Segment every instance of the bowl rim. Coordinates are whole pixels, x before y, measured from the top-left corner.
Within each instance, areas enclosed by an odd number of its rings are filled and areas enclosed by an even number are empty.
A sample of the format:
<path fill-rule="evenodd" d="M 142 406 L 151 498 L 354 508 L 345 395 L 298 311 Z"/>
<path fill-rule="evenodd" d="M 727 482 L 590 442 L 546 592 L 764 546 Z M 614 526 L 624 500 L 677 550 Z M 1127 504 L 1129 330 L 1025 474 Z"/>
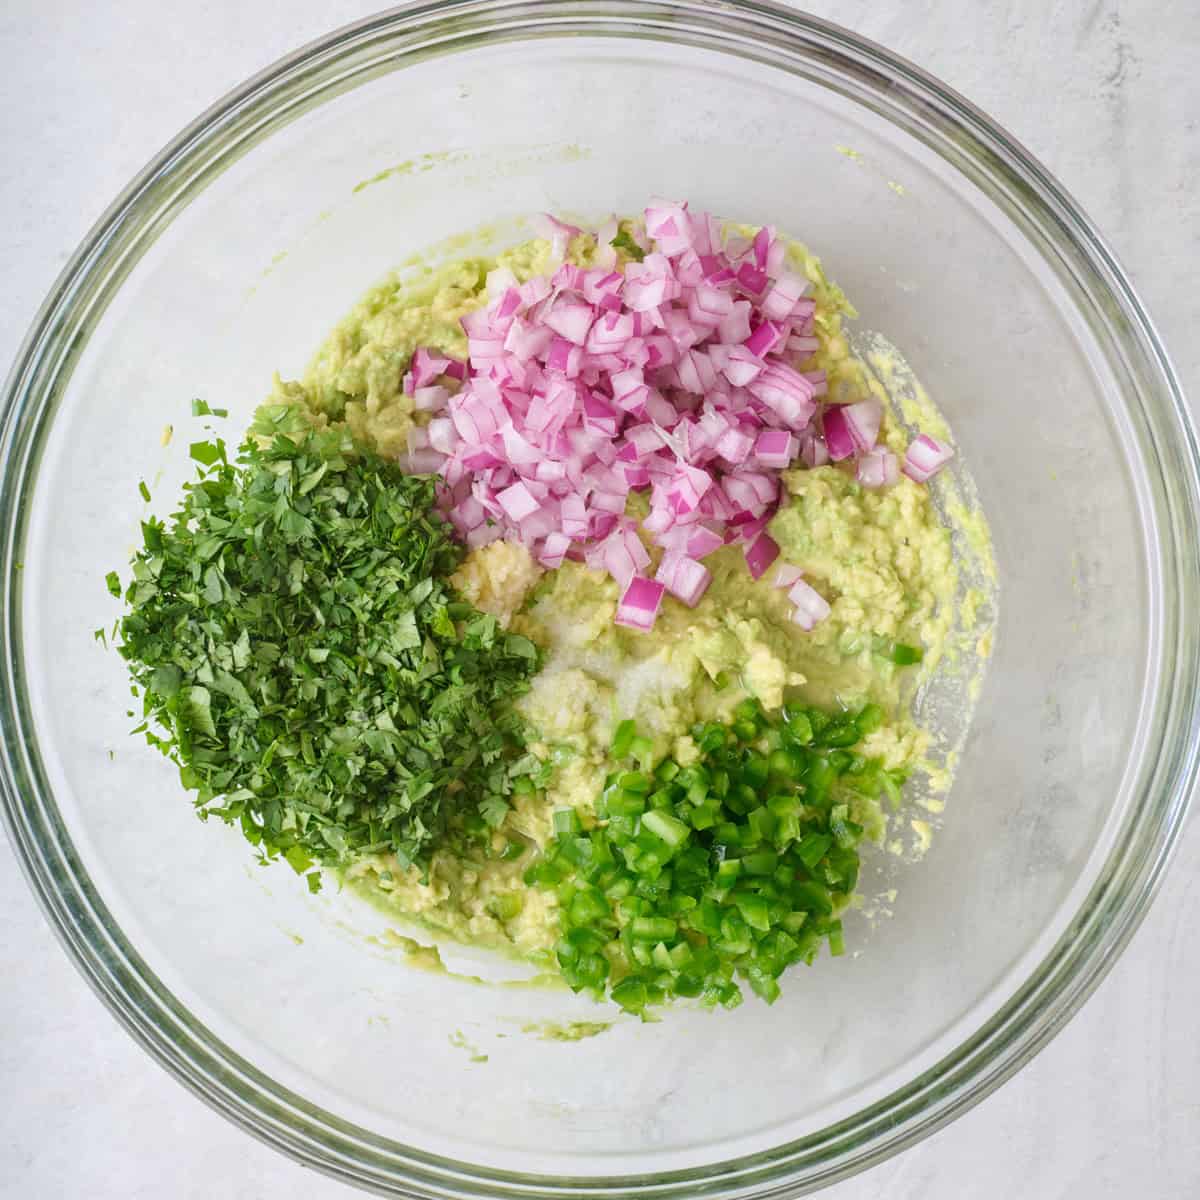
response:
<path fill-rule="evenodd" d="M 404 5 L 340 28 L 276 62 L 223 97 L 183 131 L 143 169 L 98 220 L 60 275 L 34 319 L 4 386 L 0 419 L 0 797 L 13 847 L 38 901 L 77 968 L 131 1035 L 185 1086 L 242 1128 L 300 1161 L 345 1181 L 393 1195 L 563 1197 L 584 1194 L 677 1196 L 798 1194 L 864 1169 L 925 1137 L 981 1100 L 1033 1057 L 1070 1018 L 1106 974 L 1144 916 L 1172 855 L 1200 766 L 1200 635 L 1180 617 L 1200 609 L 1200 455 L 1182 390 L 1156 330 L 1112 252 L 1069 195 L 1015 139 L 956 92 L 900 57 L 836 25 L 767 0 L 448 0 Z M 160 233 L 224 166 L 309 109 L 387 69 L 500 37 L 647 35 L 764 60 L 768 54 L 858 89 L 856 98 L 956 135 L 938 152 L 1022 217 L 1022 231 L 1053 251 L 1095 308 L 1085 315 L 1125 366 L 1125 396 L 1139 450 L 1152 465 L 1148 502 L 1159 522 L 1145 533 L 1164 584 L 1153 609 L 1160 668 L 1151 718 L 1161 743 L 1140 779 L 1139 795 L 1102 871 L 1069 928 L 1018 990 L 983 1026 L 922 1075 L 842 1122 L 768 1151 L 699 1168 L 648 1175 L 565 1178 L 517 1174 L 453 1161 L 398 1144 L 324 1112 L 258 1071 L 193 1019 L 125 940 L 88 877 L 57 814 L 28 718 L 22 661 L 20 563 L 28 516 L 22 496 L 36 473 L 44 438 L 83 345 L 125 277 Z"/>

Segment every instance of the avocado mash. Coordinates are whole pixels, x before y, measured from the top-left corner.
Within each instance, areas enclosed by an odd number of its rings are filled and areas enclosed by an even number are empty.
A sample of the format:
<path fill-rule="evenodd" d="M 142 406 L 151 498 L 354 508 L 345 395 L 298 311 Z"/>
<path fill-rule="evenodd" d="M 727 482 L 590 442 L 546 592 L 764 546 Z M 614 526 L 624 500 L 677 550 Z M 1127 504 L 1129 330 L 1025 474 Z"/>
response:
<path fill-rule="evenodd" d="M 264 859 L 285 858 L 318 891 L 325 868 L 374 904 L 453 939 L 510 953 L 637 1014 L 677 995 L 731 1007 L 742 1001 L 739 979 L 771 1002 L 789 965 L 845 950 L 841 914 L 859 894 L 860 840 L 914 856 L 927 850 L 990 646 L 994 578 L 987 527 L 964 473 L 929 481 L 954 455 L 948 428 L 893 349 L 877 337 L 853 350 L 842 324 L 855 310 L 808 251 L 766 227 L 727 226 L 672 202 L 652 202 L 643 221 L 610 219 L 593 235 L 544 214 L 539 237 L 502 252 L 407 269 L 372 289 L 330 334 L 299 381 L 277 380 L 233 461 L 221 440 L 190 447 L 201 471 L 170 522 L 147 521 L 128 589 L 112 573 L 107 585 L 129 605 L 120 647 L 143 694 L 147 739 L 176 762 L 201 814 L 237 823 Z"/>
<path fill-rule="evenodd" d="M 783 553 L 831 603 L 831 615 L 808 633 L 792 622 L 785 592 L 747 573 L 740 548 L 727 546 L 705 559 L 714 581 L 694 609 L 667 597 L 651 636 L 614 625 L 619 586 L 607 575 L 572 560 L 546 572 L 519 543 L 495 542 L 471 552 L 453 580 L 466 599 L 539 645 L 544 663 L 518 707 L 530 727 L 530 749 L 555 767 L 544 792 L 516 796 L 504 828 L 493 833 L 495 856 L 446 848 L 435 853 L 428 871 L 404 870 L 388 855 L 363 858 L 344 873 L 347 883 L 377 904 L 451 937 L 546 963 L 559 936 L 556 895 L 523 882 L 528 862 L 552 837 L 551 814 L 567 806 L 589 817 L 604 786 L 614 728 L 629 718 L 655 742 L 655 752 L 685 765 L 698 755 L 689 732 L 697 721 L 724 720 L 747 696 L 774 710 L 787 698 L 834 709 L 877 703 L 887 716 L 860 749 L 901 773 L 922 775 L 930 809 L 951 781 L 944 754 L 930 758 L 935 736 L 910 714 L 915 693 L 986 631 L 992 613 L 978 588 L 966 589 L 953 544 L 953 528 L 927 488 L 904 477 L 884 491 L 864 488 L 842 467 L 829 465 L 785 472 L 786 494 L 769 528 Z M 462 356 L 466 348 L 458 318 L 486 302 L 488 273 L 506 268 L 520 281 L 554 269 L 550 243 L 534 240 L 492 258 L 470 259 L 379 285 L 364 297 L 319 351 L 301 383 L 276 383 L 275 399 L 302 406 L 315 423 L 343 420 L 384 452 L 400 453 L 409 426 L 423 422 L 399 387 L 402 370 L 418 344 Z M 792 244 L 789 259 L 811 279 L 817 303 L 816 329 L 820 344 L 810 365 L 827 373 L 831 392 L 850 389 L 883 394 L 880 357 L 871 365 L 852 354 L 841 320 L 854 312 L 806 249 Z M 879 442 L 901 448 L 907 426 L 930 424 L 942 432 L 941 417 L 921 394 L 902 414 L 887 410 Z M 926 822 L 911 846 L 888 835 L 889 815 L 876 803 L 857 812 L 872 840 L 918 854 L 928 842 Z M 920 666 L 900 666 L 888 653 L 896 644 L 924 647 Z M 571 242 L 568 260 L 588 266 L 596 247 L 581 237 Z M 530 847 L 519 859 L 499 856 L 511 837 Z M 989 575 L 983 553 L 972 576 Z M 636 493 L 627 510 L 639 516 Z"/>

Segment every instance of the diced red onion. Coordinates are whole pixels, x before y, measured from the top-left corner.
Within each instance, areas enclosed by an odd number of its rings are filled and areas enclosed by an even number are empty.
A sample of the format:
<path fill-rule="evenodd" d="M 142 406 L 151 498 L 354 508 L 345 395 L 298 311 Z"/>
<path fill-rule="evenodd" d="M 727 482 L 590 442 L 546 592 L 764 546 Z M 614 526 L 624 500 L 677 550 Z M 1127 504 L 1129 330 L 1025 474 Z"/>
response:
<path fill-rule="evenodd" d="M 518 289 L 526 306 L 531 308 L 549 297 L 553 290 L 550 279 L 545 276 L 533 276 L 523 284 Z"/>
<path fill-rule="evenodd" d="M 757 378 L 767 366 L 760 356 L 750 349 L 747 344 L 731 346 L 725 355 L 725 364 L 722 369 L 729 382 L 736 387 L 744 387 Z"/>
<path fill-rule="evenodd" d="M 591 520 L 590 537 L 598 543 L 604 540 L 615 527 L 618 521 L 617 515 L 601 512 L 593 513 Z"/>
<path fill-rule="evenodd" d="M 554 337 L 553 331 L 546 326 L 534 325 L 525 321 L 519 317 L 515 317 L 508 329 L 503 344 L 503 349 L 523 362 L 543 356 Z"/>
<path fill-rule="evenodd" d="M 595 317 L 595 311 L 590 305 L 572 302 L 560 297 L 543 318 L 545 326 L 576 346 L 584 346 Z"/>
<path fill-rule="evenodd" d="M 802 372 L 805 378 L 812 384 L 814 397 L 819 397 L 826 394 L 828 389 L 825 370 L 815 370 L 813 371 Z"/>
<path fill-rule="evenodd" d="M 736 300 L 728 315 L 721 318 L 717 328 L 718 341 L 728 345 L 745 343 L 752 335 L 751 320 L 753 309 L 751 303 L 745 300 Z"/>
<path fill-rule="evenodd" d="M 803 628 L 810 631 L 830 614 L 830 607 L 823 597 L 804 580 L 800 579 L 793 583 L 788 592 L 788 596 L 794 606 L 793 620 Z"/>
<path fill-rule="evenodd" d="M 591 507 L 594 512 L 607 513 L 618 516 L 624 513 L 626 505 L 626 501 L 624 496 L 615 492 L 601 491 L 593 491 L 590 500 Z"/>
<path fill-rule="evenodd" d="M 927 435 L 921 433 L 909 444 L 902 470 L 909 478 L 918 483 L 925 483 L 945 465 L 953 456 L 953 450 Z"/>
<path fill-rule="evenodd" d="M 424 475 L 437 473 L 445 461 L 446 456 L 433 449 L 427 447 L 408 451 L 402 458 L 402 466 L 407 473 Z"/>
<path fill-rule="evenodd" d="M 615 249 L 611 244 L 618 234 L 619 225 L 615 215 L 611 217 L 600 225 L 596 233 L 597 247 L 596 260 L 600 266 L 611 269 L 617 264 L 617 254 Z"/>
<path fill-rule="evenodd" d="M 755 446 L 755 439 L 748 433 L 736 428 L 728 428 L 715 443 L 714 448 L 718 455 L 735 466 L 744 463 L 751 453 Z"/>
<path fill-rule="evenodd" d="M 831 461 L 841 461 L 852 456 L 855 450 L 855 441 L 845 416 L 844 406 L 828 406 L 824 411 L 822 421 L 824 440 Z"/>
<path fill-rule="evenodd" d="M 792 564 L 782 562 L 776 569 L 772 582 L 773 587 L 783 589 L 790 589 L 803 575 L 802 569 Z"/>
<path fill-rule="evenodd" d="M 662 448 L 664 444 L 662 433 L 651 424 L 642 424 L 627 428 L 625 434 L 627 443 L 635 449 L 638 458 L 654 453 Z"/>
<path fill-rule="evenodd" d="M 610 534 L 603 544 L 600 557 L 600 561 L 607 572 L 624 588 L 634 576 L 638 568 L 634 558 L 619 531 L 619 529 Z"/>
<path fill-rule="evenodd" d="M 668 506 L 663 505 L 656 507 L 652 507 L 650 513 L 642 522 L 643 528 L 654 535 L 662 535 L 672 528 L 675 523 L 674 514 Z"/>
<path fill-rule="evenodd" d="M 422 386 L 415 388 L 413 393 L 414 407 L 416 411 L 427 412 L 436 412 L 444 408 L 450 394 L 444 386 Z"/>
<path fill-rule="evenodd" d="M 766 270 L 768 263 L 768 251 L 774 237 L 774 229 L 770 226 L 763 226 L 755 234 L 752 241 L 752 247 L 754 260 L 757 267 L 762 270 Z"/>
<path fill-rule="evenodd" d="M 648 273 L 632 278 L 627 268 L 626 280 L 623 290 L 623 298 L 627 307 L 634 312 L 644 312 L 657 308 L 669 300 L 675 299 L 679 293 L 679 286 L 670 277 Z"/>
<path fill-rule="evenodd" d="M 578 227 L 561 221 L 548 213 L 540 213 L 532 222 L 538 235 L 551 241 L 553 255 L 560 259 L 565 256 L 570 240 L 582 232 Z"/>
<path fill-rule="evenodd" d="M 660 582 L 638 576 L 629 580 L 618 605 L 615 620 L 617 624 L 645 631 L 650 630 L 655 623 L 665 589 L 664 585 Z"/>
<path fill-rule="evenodd" d="M 539 506 L 524 482 L 519 482 L 498 493 L 497 501 L 511 520 L 515 522 L 519 522 L 536 512 Z"/>
<path fill-rule="evenodd" d="M 468 495 L 457 503 L 450 512 L 450 518 L 453 524 L 462 532 L 466 532 L 484 523 L 486 515 L 483 507 L 474 496 Z"/>
<path fill-rule="evenodd" d="M 578 495 L 569 495 L 563 498 L 561 506 L 561 520 L 563 532 L 574 541 L 583 541 L 588 537 L 590 526 L 590 519 L 584 499 Z"/>
<path fill-rule="evenodd" d="M 756 518 L 750 518 L 748 513 L 742 515 L 747 519 L 741 520 L 735 519 L 730 522 L 732 532 L 734 532 L 736 538 L 747 544 L 751 542 L 766 528 L 775 513 L 769 508 Z"/>
<path fill-rule="evenodd" d="M 773 321 L 781 321 L 789 316 L 807 288 L 807 280 L 787 272 L 780 274 L 762 300 L 761 310 L 764 316 Z"/>
<path fill-rule="evenodd" d="M 786 350 L 806 357 L 818 350 L 820 346 L 819 339 L 814 336 L 804 336 L 794 334 L 787 339 Z"/>
<path fill-rule="evenodd" d="M 782 421 L 793 429 L 800 430 L 807 426 L 816 410 L 816 403 L 812 396 L 811 384 L 801 374 L 782 362 L 774 361 L 746 388 L 750 393 L 777 414 Z"/>
<path fill-rule="evenodd" d="M 563 533 L 557 531 L 547 534 L 538 556 L 539 563 L 550 569 L 555 569 L 561 565 L 571 545 L 571 539 Z"/>
<path fill-rule="evenodd" d="M 693 237 L 692 225 L 686 210 L 686 203 L 654 202 L 644 210 L 647 237 L 654 239 L 660 252 L 667 255 L 675 255 L 691 248 Z"/>
<path fill-rule="evenodd" d="M 582 353 L 580 347 L 561 337 L 553 337 L 546 356 L 546 365 L 548 369 L 562 373 L 566 378 L 571 379 L 578 377 L 582 361 Z"/>
<path fill-rule="evenodd" d="M 787 468 L 795 457 L 798 449 L 798 442 L 796 437 L 786 430 L 766 430 L 759 434 L 754 444 L 754 455 L 760 464 L 771 469 L 782 470 Z"/>
<path fill-rule="evenodd" d="M 489 305 L 463 315 L 470 364 L 419 347 L 401 383 L 417 411 L 440 414 L 410 434 L 406 464 L 439 471 L 438 501 L 461 537 L 474 547 L 504 535 L 524 543 L 544 565 L 554 567 L 570 557 L 610 571 L 635 598 L 650 556 L 624 510 L 630 489 L 647 489 L 650 509 L 640 528 L 665 551 L 658 581 L 689 605 L 697 601 L 710 577 L 700 560 L 726 543 L 743 542 L 751 574 L 759 578 L 779 552 L 766 530 L 779 502 L 778 472 L 798 461 L 809 467 L 850 458 L 864 486 L 885 486 L 898 470 L 895 457 L 876 445 L 883 410 L 875 399 L 824 409 L 822 430 L 814 418 L 827 382 L 822 371 L 799 372 L 795 366 L 820 347 L 806 280 L 785 267 L 788 246 L 768 226 L 752 239 L 723 238 L 715 219 L 668 200 L 647 207 L 647 237 L 630 230 L 647 254 L 616 271 L 615 220 L 599 231 L 593 267 L 562 261 L 577 228 L 545 215 L 537 223 L 559 259 L 551 277 L 535 276 L 521 284 L 507 267 L 488 273 Z M 905 461 L 905 472 L 927 478 L 950 454 L 935 442 L 915 440 Z M 797 621 L 816 621 L 823 601 L 800 592 Z M 654 619 L 633 603 L 624 621 L 646 629 Z M 457 395 L 437 381 L 443 377 L 463 384 Z"/>
<path fill-rule="evenodd" d="M 828 464 L 830 460 L 827 445 L 823 437 L 810 433 L 803 441 L 800 457 L 805 466 L 811 469 Z"/>
<path fill-rule="evenodd" d="M 486 309 L 480 308 L 465 313 L 458 321 L 468 337 L 485 337 L 492 331 L 490 316 Z"/>
<path fill-rule="evenodd" d="M 488 525 L 484 524 L 472 529 L 466 533 L 464 540 L 469 548 L 476 549 L 498 540 L 503 536 L 502 531 L 498 525 Z"/>
<path fill-rule="evenodd" d="M 746 547 L 745 556 L 748 569 L 753 579 L 758 580 L 772 564 L 781 552 L 778 545 L 766 532 L 762 532 Z"/>
<path fill-rule="evenodd" d="M 786 247 L 782 240 L 773 237 L 769 245 L 766 260 L 766 270 L 770 276 L 779 276 L 782 272 L 782 268 L 786 255 Z"/>
<path fill-rule="evenodd" d="M 758 325 L 744 343 L 747 350 L 756 355 L 761 357 L 771 352 L 782 340 L 780 329 L 772 322 L 763 319 Z"/>
<path fill-rule="evenodd" d="M 510 420 L 500 429 L 500 435 L 508 462 L 515 465 L 536 464 L 542 459 L 542 452 L 518 433 Z"/>
<path fill-rule="evenodd" d="M 668 552 L 661 560 L 655 579 L 663 584 L 667 590 L 689 607 L 695 607 L 712 580 L 711 572 L 701 563 L 684 555 Z"/>
<path fill-rule="evenodd" d="M 410 368 L 412 374 L 414 388 L 418 389 L 427 387 L 435 382 L 437 378 L 445 372 L 450 362 L 448 358 L 437 355 L 427 347 L 417 347 L 413 352 Z"/>
<path fill-rule="evenodd" d="M 453 423 L 449 418 L 439 417 L 431 420 L 427 428 L 430 447 L 445 455 L 453 454 L 455 449 L 455 432 Z"/>
<path fill-rule="evenodd" d="M 847 405 L 831 405 L 826 407 L 823 420 L 825 438 L 832 461 L 840 461 L 853 455 L 861 455 L 871 450 L 877 440 L 882 418 L 882 405 L 877 399 L 873 398 Z"/>
<path fill-rule="evenodd" d="M 739 285 L 749 294 L 755 296 L 761 295 L 768 285 L 768 277 L 765 271 L 751 263 L 743 263 L 738 269 L 736 278 Z"/>
<path fill-rule="evenodd" d="M 897 456 L 888 451 L 877 448 L 858 458 L 856 469 L 856 477 L 863 486 L 874 489 L 893 485 L 900 480 L 900 466 Z"/>
<path fill-rule="evenodd" d="M 724 539 L 722 534 L 701 523 L 687 528 L 685 548 L 687 555 L 695 559 L 701 559 L 718 549 L 724 544 Z"/>

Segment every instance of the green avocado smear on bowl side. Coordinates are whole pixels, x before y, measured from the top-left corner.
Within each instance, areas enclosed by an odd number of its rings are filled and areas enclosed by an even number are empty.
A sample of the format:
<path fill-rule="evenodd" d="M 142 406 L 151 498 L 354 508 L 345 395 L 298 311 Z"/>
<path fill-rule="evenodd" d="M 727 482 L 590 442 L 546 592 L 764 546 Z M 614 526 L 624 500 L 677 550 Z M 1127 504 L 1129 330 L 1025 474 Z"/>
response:
<path fill-rule="evenodd" d="M 750 991 L 772 1003 L 789 966 L 844 951 L 843 913 L 858 901 L 862 842 L 899 846 L 891 831 L 909 818 L 901 788 L 916 774 L 936 793 L 948 787 L 953 765 L 913 713 L 915 698 L 936 672 L 989 649 L 992 608 L 984 591 L 967 589 L 948 512 L 960 511 L 987 535 L 983 519 L 945 483 L 940 506 L 921 474 L 937 469 L 912 425 L 948 436 L 932 405 L 914 400 L 901 420 L 842 332 L 852 308 L 806 248 L 754 227 L 728 226 L 708 262 L 670 245 L 684 209 L 585 231 L 554 221 L 545 238 L 391 278 L 369 291 L 320 348 L 300 381 L 278 380 L 234 456 L 218 438 L 190 446 L 198 471 L 173 514 L 146 520 L 128 581 L 109 575 L 108 589 L 126 603 L 117 638 L 144 710 L 137 733 L 175 762 L 200 814 L 238 825 L 264 862 L 282 858 L 317 891 L 325 871 L 396 920 L 517 957 L 643 1019 L 675 998 L 731 1009 Z M 633 459 L 593 462 L 585 496 L 627 461 L 627 495 L 591 514 L 592 529 L 623 531 L 632 572 L 653 591 L 653 610 L 632 608 L 620 564 L 557 532 L 513 532 L 515 522 L 541 519 L 530 503 L 567 495 L 568 442 L 544 473 L 510 474 L 494 492 L 429 465 L 488 413 L 454 407 L 508 350 L 480 335 L 480 322 L 526 287 L 514 345 L 536 362 L 535 404 L 578 376 L 584 333 L 571 327 L 587 297 L 596 322 L 618 309 L 615 287 L 660 315 L 632 321 L 652 362 L 620 373 L 598 350 L 591 379 L 612 370 L 612 395 L 591 393 L 580 446 L 620 438 L 618 383 L 636 407 L 673 322 L 654 291 L 665 260 L 749 297 L 730 304 L 692 284 L 688 316 L 722 369 L 735 341 L 735 370 L 783 372 L 761 394 L 788 412 L 797 371 L 828 396 L 808 432 L 791 442 L 772 416 L 771 445 L 745 446 L 745 428 L 729 425 L 720 451 L 746 505 L 769 484 L 771 497 L 716 533 L 680 576 L 681 543 L 663 539 L 658 486 Z M 834 420 L 844 412 L 875 408 L 870 450 L 838 458 Z M 711 381 L 687 350 L 660 386 L 668 397 Z M 638 432 L 665 461 L 692 453 L 676 431 L 653 443 L 653 397 Z M 472 467 L 486 477 L 492 455 L 533 453 L 508 425 Z M 740 325 L 739 304 L 762 315 L 792 304 L 792 320 Z M 672 501 L 684 515 L 709 484 L 693 475 Z M 788 457 L 764 474 L 783 437 Z M 465 517 L 477 494 L 487 503 L 478 519 Z M 538 311 L 554 329 L 539 342 Z"/>

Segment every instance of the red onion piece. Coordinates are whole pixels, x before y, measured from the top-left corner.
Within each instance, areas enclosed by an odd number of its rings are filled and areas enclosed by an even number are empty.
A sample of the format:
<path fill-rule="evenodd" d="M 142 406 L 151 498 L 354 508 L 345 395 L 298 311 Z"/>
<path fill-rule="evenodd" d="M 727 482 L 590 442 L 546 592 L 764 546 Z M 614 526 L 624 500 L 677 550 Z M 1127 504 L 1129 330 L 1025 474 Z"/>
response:
<path fill-rule="evenodd" d="M 538 559 L 541 564 L 549 569 L 555 569 L 561 565 L 571 545 L 571 539 L 561 532 L 551 532 L 546 536 L 542 547 L 538 555 Z"/>
<path fill-rule="evenodd" d="M 442 386 L 421 386 L 415 388 L 413 393 L 414 407 L 416 411 L 425 412 L 435 412 L 443 409 L 450 396 L 449 390 Z"/>
<path fill-rule="evenodd" d="M 538 510 L 538 503 L 531 494 L 525 482 L 519 482 L 498 493 L 497 501 L 511 520 L 518 523 Z"/>
<path fill-rule="evenodd" d="M 767 569 L 773 564 L 780 552 L 778 544 L 765 532 L 760 532 L 748 546 L 745 553 L 747 567 L 752 577 L 756 580 L 760 579 Z"/>
<path fill-rule="evenodd" d="M 425 475 L 438 473 L 445 461 L 446 456 L 430 448 L 413 449 L 402 456 L 401 461 L 403 468 L 407 473 Z"/>
<path fill-rule="evenodd" d="M 790 315 L 808 287 L 808 281 L 791 273 L 781 272 L 764 297 L 761 308 L 763 315 L 773 321 L 782 321 Z"/>
<path fill-rule="evenodd" d="M 595 318 L 595 311 L 590 305 L 572 302 L 560 297 L 552 306 L 543 319 L 545 326 L 576 346 L 584 346 Z"/>
<path fill-rule="evenodd" d="M 417 347 L 413 352 L 410 368 L 415 388 L 424 388 L 434 383 L 439 376 L 443 374 L 449 365 L 450 360 L 425 347 Z"/>
<path fill-rule="evenodd" d="M 822 419 L 824 438 L 830 460 L 837 462 L 848 458 L 854 453 L 855 441 L 845 417 L 845 406 L 830 406 L 825 409 Z"/>
<path fill-rule="evenodd" d="M 655 577 L 672 594 L 689 607 L 695 607 L 712 581 L 711 572 L 701 563 L 684 555 L 670 552 L 664 555 Z"/>
<path fill-rule="evenodd" d="M 875 449 L 859 458 L 856 467 L 856 477 L 863 486 L 874 489 L 893 485 L 900 480 L 900 465 L 895 455 L 885 450 Z"/>
<path fill-rule="evenodd" d="M 786 430 L 767 430 L 759 434 L 754 444 L 754 455 L 758 462 L 765 467 L 778 470 L 786 469 L 798 453 L 798 439 Z"/>
<path fill-rule="evenodd" d="M 945 465 L 953 456 L 953 449 L 922 433 L 908 446 L 902 470 L 909 478 L 918 483 L 925 483 Z"/>
<path fill-rule="evenodd" d="M 744 344 L 749 351 L 760 357 L 768 354 L 783 341 L 780 328 L 770 320 L 762 320 L 753 330 L 750 336 Z"/>
<path fill-rule="evenodd" d="M 772 584 L 775 588 L 789 589 L 802 578 L 803 573 L 800 568 L 788 563 L 781 563 L 776 569 Z"/>
<path fill-rule="evenodd" d="M 565 223 L 548 213 L 542 213 L 533 219 L 533 225 L 538 235 L 551 241 L 553 255 L 560 259 L 565 256 L 571 239 L 583 231 L 576 226 Z"/>
<path fill-rule="evenodd" d="M 665 589 L 663 583 L 638 576 L 628 581 L 616 610 L 615 623 L 644 631 L 650 630 L 653 626 L 657 616 Z"/>
<path fill-rule="evenodd" d="M 788 596 L 794 606 L 793 620 L 807 631 L 811 631 L 816 624 L 828 617 L 831 610 L 829 604 L 804 579 L 798 579 L 789 589 Z"/>

